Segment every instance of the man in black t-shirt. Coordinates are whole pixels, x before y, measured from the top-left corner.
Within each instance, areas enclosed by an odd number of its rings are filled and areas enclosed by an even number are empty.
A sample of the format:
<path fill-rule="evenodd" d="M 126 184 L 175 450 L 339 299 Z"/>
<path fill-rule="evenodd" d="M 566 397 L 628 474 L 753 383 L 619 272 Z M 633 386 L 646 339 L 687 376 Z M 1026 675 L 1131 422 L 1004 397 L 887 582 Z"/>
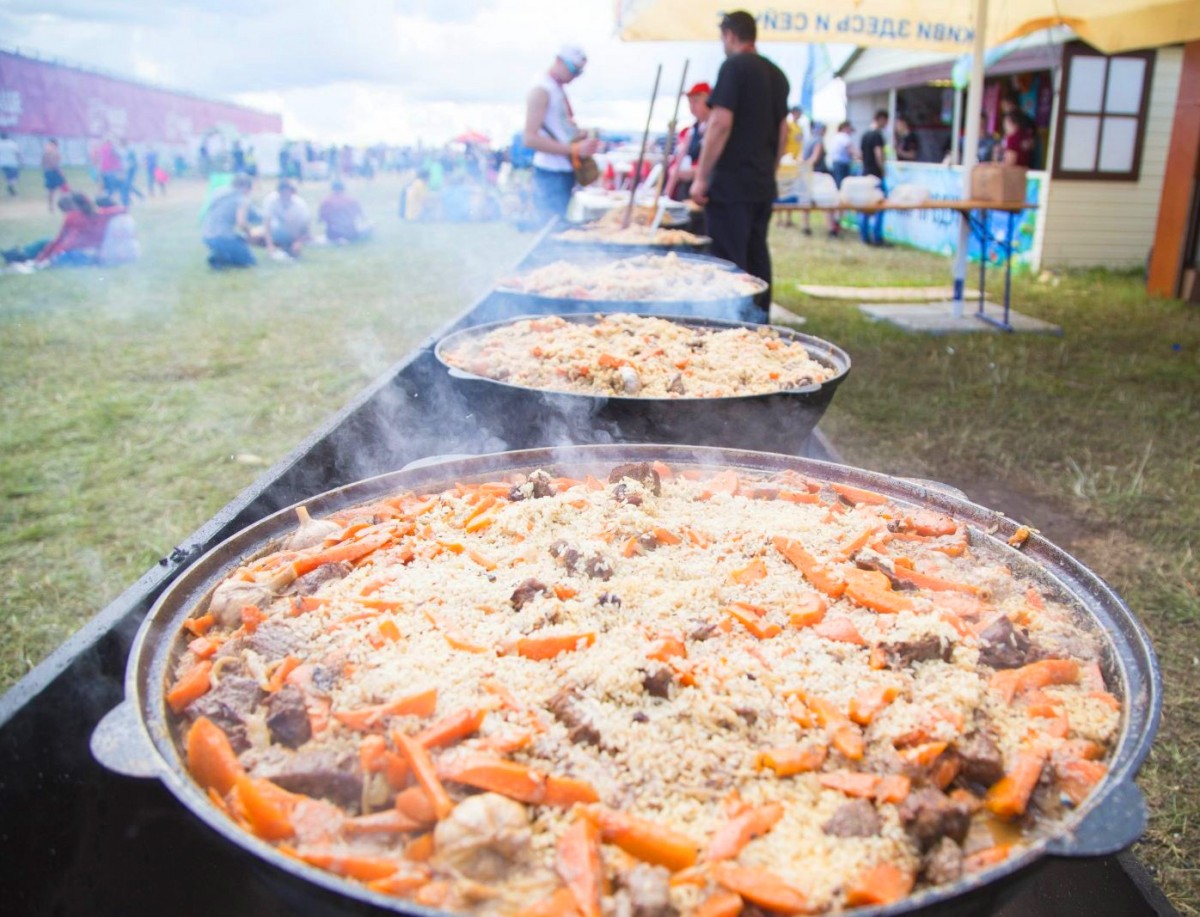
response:
<path fill-rule="evenodd" d="M 863 174 L 877 177 L 880 182 L 880 187 L 886 195 L 886 188 L 884 184 L 885 140 L 883 132 L 889 121 L 888 111 L 882 110 L 877 111 L 873 120 L 873 128 L 862 135 L 861 146 Z M 880 210 L 874 214 L 861 213 L 860 230 L 862 240 L 866 245 L 883 245 L 883 220 L 884 212 Z M 873 233 L 869 230 L 874 223 Z"/>
<path fill-rule="evenodd" d="M 726 259 L 768 283 L 768 289 L 755 299 L 756 309 L 749 319 L 766 323 L 770 301 L 771 265 L 767 239 L 773 202 L 776 196 L 776 170 L 787 139 L 786 115 L 789 84 L 781 69 L 755 51 L 756 23 L 749 13 L 739 11 L 727 14 L 720 23 L 721 37 L 727 56 L 709 99 L 711 112 L 691 192 L 692 199 L 705 206 L 708 231 L 713 240 L 713 255 Z"/>

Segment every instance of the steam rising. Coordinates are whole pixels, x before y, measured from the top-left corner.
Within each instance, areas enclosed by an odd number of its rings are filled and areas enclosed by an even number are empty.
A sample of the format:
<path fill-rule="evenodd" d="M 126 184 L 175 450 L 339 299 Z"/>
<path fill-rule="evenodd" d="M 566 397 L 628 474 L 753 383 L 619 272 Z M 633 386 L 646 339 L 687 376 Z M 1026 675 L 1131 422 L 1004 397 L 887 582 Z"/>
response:
<path fill-rule="evenodd" d="M 809 391 L 721 399 L 655 399 L 609 398 L 527 390 L 449 370 L 436 359 L 433 340 L 409 359 L 389 370 L 325 429 L 299 446 L 276 481 L 261 494 L 244 521 L 341 486 L 433 457 L 476 455 L 539 447 L 555 449 L 584 444 L 656 443 L 728 447 L 802 455 L 810 433 L 832 396 L 838 380 Z M 690 319 L 740 320 L 751 305 L 748 296 L 735 301 L 629 303 L 563 300 L 493 290 L 446 331 L 450 332 L 529 315 L 627 311 Z M 583 250 L 567 252 L 543 241 L 519 266 L 518 271 L 567 257 L 582 263 L 618 260 L 616 255 Z M 356 340 L 357 352 L 367 366 L 378 365 L 385 355 L 369 340 Z"/>

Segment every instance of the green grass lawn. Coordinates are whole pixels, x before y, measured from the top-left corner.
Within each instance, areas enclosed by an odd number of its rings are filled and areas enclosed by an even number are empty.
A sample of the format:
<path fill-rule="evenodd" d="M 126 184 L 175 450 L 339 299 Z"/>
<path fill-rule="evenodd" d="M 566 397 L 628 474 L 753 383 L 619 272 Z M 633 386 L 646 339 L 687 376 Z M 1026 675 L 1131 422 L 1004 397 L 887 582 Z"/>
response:
<path fill-rule="evenodd" d="M 194 186 L 137 210 L 144 257 L 135 265 L 111 270 L 69 269 L 0 277 L 0 597 L 0 686 L 7 687 L 372 379 L 481 294 L 532 241 L 503 225 L 403 225 L 393 216 L 399 193 L 394 182 L 359 189 L 379 237 L 366 246 L 311 249 L 298 264 L 268 263 L 244 272 L 215 272 L 207 268 L 196 222 L 202 193 Z M 58 222 L 41 207 L 0 201 L 0 248 L 54 232 Z"/>
<path fill-rule="evenodd" d="M 465 306 L 513 262 L 530 240 L 503 226 L 403 226 L 394 219 L 397 188 L 385 183 L 357 188 L 380 230 L 378 240 L 361 248 L 312 251 L 301 263 L 237 273 L 211 273 L 197 235 L 198 190 L 185 184 L 139 211 L 145 256 L 137 266 L 0 277 L 0 592 L 5 626 L 0 633 L 0 687 L 6 687 L 417 341 Z M 1056 286 L 1019 276 L 1013 291 L 1015 308 L 1063 326 L 1063 337 L 991 334 L 918 337 L 866 320 L 852 303 L 810 300 L 795 291 L 794 282 L 858 285 L 929 285 L 949 282 L 946 259 L 904 249 L 868 250 L 853 239 L 806 238 L 797 230 L 774 230 L 777 299 L 808 317 L 804 330 L 835 341 L 851 353 L 855 367 L 821 425 L 849 462 L 890 473 L 940 479 L 1043 530 L 1116 586 L 1152 632 L 1166 677 L 1166 712 L 1159 739 L 1140 780 L 1153 810 L 1150 830 L 1138 849 L 1181 911 L 1200 915 L 1200 883 L 1194 850 L 1200 849 L 1200 639 L 1200 601 L 1194 533 L 1200 525 L 1200 309 L 1146 297 L 1140 276 L 1097 272 L 1066 273 Z M 0 202 L 0 247 L 49 233 L 57 223 L 39 202 Z"/>

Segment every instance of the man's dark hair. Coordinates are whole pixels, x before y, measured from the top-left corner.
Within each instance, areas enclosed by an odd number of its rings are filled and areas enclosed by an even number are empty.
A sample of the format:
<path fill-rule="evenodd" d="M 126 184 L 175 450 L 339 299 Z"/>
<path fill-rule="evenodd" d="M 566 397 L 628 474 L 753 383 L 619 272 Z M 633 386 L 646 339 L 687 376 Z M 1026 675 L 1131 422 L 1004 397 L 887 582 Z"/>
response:
<path fill-rule="evenodd" d="M 91 199 L 85 194 L 81 192 L 73 192 L 70 196 L 75 208 L 89 217 L 95 214 L 95 207 Z"/>
<path fill-rule="evenodd" d="M 748 12 L 740 10 L 725 14 L 720 24 L 720 30 L 730 32 L 740 41 L 746 43 L 752 43 L 756 41 L 757 27 L 753 16 Z"/>
<path fill-rule="evenodd" d="M 880 109 L 875 112 L 874 118 L 877 120 L 889 120 L 889 111 L 884 109 Z"/>

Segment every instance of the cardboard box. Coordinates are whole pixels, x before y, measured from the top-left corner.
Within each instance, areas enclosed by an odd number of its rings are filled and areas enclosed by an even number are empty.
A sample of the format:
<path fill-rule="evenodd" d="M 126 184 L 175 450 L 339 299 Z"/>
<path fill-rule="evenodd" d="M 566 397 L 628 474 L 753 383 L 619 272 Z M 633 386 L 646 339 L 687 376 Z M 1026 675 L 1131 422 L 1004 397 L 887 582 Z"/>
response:
<path fill-rule="evenodd" d="M 975 166 L 971 174 L 971 199 L 993 203 L 1021 203 L 1025 202 L 1027 168 L 1023 167 L 984 163 Z"/>

